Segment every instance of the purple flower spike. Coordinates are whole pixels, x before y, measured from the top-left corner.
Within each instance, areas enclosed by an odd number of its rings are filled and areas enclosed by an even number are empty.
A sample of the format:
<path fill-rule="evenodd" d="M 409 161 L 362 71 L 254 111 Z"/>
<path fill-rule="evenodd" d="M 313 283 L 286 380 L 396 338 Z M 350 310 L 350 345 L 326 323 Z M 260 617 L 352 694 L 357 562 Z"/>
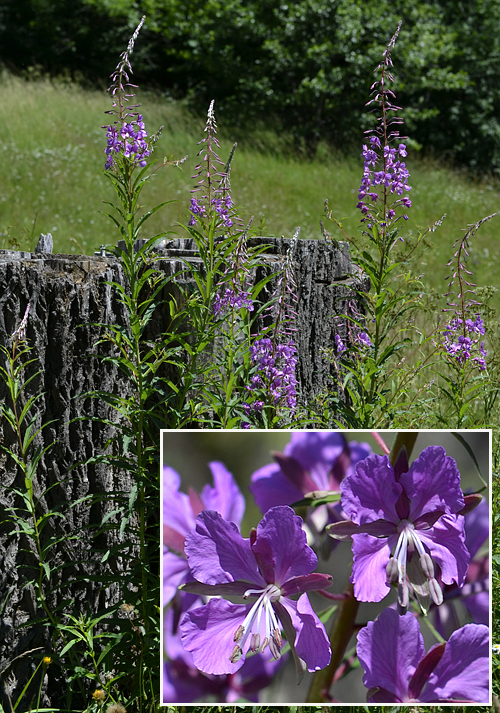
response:
<path fill-rule="evenodd" d="M 464 333 L 484 335 L 486 330 L 481 316 L 477 314 L 475 322 L 470 318 L 465 321 L 465 326 L 462 318 L 458 316 L 453 317 L 449 324 L 446 325 L 443 332 L 443 346 L 448 355 L 459 364 L 463 365 L 468 362 L 472 365 L 478 367 L 480 371 L 484 371 L 486 367 L 485 357 L 487 356 L 487 352 L 484 347 L 484 341 L 479 348 L 478 344 L 480 339 L 474 339 L 465 335 Z"/>
<path fill-rule="evenodd" d="M 410 612 L 401 617 L 394 609 L 384 609 L 375 622 L 371 622 L 358 633 L 357 655 L 365 672 L 363 683 L 368 688 L 367 699 L 368 703 L 403 703 L 424 702 L 489 703 L 489 629 L 483 625 L 469 624 L 455 631 L 446 644 L 437 644 L 426 653 L 418 621 Z"/>
<path fill-rule="evenodd" d="M 409 583 L 417 595 L 423 609 L 427 609 L 429 597 L 437 604 L 442 604 L 443 594 L 436 578 L 438 565 L 442 580 L 446 585 L 455 582 L 460 588 L 465 581 L 470 555 L 465 545 L 464 518 L 460 513 L 465 504 L 460 485 L 460 474 L 454 460 L 446 455 L 442 446 L 432 446 L 425 449 L 409 468 L 404 454 L 393 468 L 387 456 L 372 455 L 357 465 L 355 473 L 348 476 L 341 482 L 342 506 L 346 515 L 353 521 L 333 524 L 329 529 L 329 534 L 336 539 L 353 539 L 353 567 L 351 579 L 356 597 L 362 601 L 380 601 L 388 594 L 391 582 L 398 582 L 398 602 L 403 611 L 408 607 Z"/>
<path fill-rule="evenodd" d="M 204 606 L 187 612 L 182 619 L 180 627 L 184 648 L 191 653 L 197 669 L 209 674 L 233 673 L 240 669 L 248 652 L 260 652 L 279 660 L 281 654 L 283 628 L 294 658 L 298 676 L 303 673 L 304 665 L 310 672 L 324 668 L 330 661 L 330 646 L 324 627 L 310 606 L 306 591 L 327 588 L 332 581 L 331 575 L 312 573 L 317 564 L 317 557 L 307 543 L 301 520 L 290 507 L 273 507 L 245 540 L 234 524 L 226 521 L 216 512 L 204 511 L 197 518 L 196 529 L 186 537 L 186 551 L 193 576 L 197 581 L 183 585 L 185 591 L 203 595 L 232 596 L 250 604 L 234 604 L 220 598 L 212 599 Z M 301 595 L 297 601 L 290 598 L 297 594 Z"/>

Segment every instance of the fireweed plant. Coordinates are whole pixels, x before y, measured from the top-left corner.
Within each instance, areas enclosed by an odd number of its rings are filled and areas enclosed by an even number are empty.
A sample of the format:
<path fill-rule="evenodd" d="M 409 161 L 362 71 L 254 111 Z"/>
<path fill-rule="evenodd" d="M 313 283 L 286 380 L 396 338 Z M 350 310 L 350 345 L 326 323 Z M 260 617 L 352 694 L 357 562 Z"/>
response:
<path fill-rule="evenodd" d="M 390 451 L 379 433 L 376 440 L 384 455 L 375 454 L 367 442 L 347 440 L 342 432 L 292 432 L 284 451 L 273 453 L 274 462 L 258 469 L 252 476 L 250 489 L 264 515 L 245 538 L 240 532 L 245 500 L 234 478 L 221 461 L 210 462 L 213 484 L 206 484 L 200 494 L 182 491 L 180 475 L 167 465 L 163 465 L 163 703 L 259 701 L 259 692 L 275 679 L 271 695 L 296 701 L 288 683 L 279 691 L 281 676 L 289 666 L 296 670 L 297 697 L 310 703 L 338 702 L 335 683 L 355 673 L 345 683 L 360 691 L 355 672 L 361 667 L 365 689 L 354 702 L 393 704 L 489 703 L 489 665 L 490 652 L 488 574 L 482 563 L 489 530 L 488 502 L 479 491 L 486 491 L 479 471 L 477 492 L 463 494 L 457 462 L 439 445 L 428 446 L 411 459 L 417 433 L 397 433 Z M 372 603 L 380 603 L 377 616 Z"/>
<path fill-rule="evenodd" d="M 486 393 L 485 357 L 484 326 L 480 313 L 482 306 L 472 298 L 466 262 L 469 239 L 490 216 L 469 227 L 455 245 L 454 269 L 449 288 L 458 283 L 456 302 L 448 303 L 449 322 L 434 324 L 427 332 L 423 322 L 425 288 L 420 277 L 414 277 L 412 265 L 420 248 L 428 246 L 428 236 L 440 226 L 445 215 L 417 237 L 410 240 L 401 235 L 412 206 L 410 178 L 406 164 L 407 144 L 397 128 L 404 122 L 396 113 L 402 109 L 394 103 L 391 54 L 401 27 L 400 23 L 375 71 L 376 76 L 367 105 L 375 116 L 375 127 L 366 131 L 367 141 L 363 146 L 364 171 L 359 189 L 357 208 L 361 211 L 362 242 L 349 237 L 325 204 L 327 215 L 343 233 L 349 243 L 353 260 L 360 272 L 369 278 L 371 287 L 350 302 L 348 312 L 337 319 L 344 321 L 351 343 L 346 345 L 338 333 L 333 346 L 326 351 L 336 370 L 335 386 L 325 399 L 327 421 L 350 427 L 386 426 L 409 419 L 415 413 L 421 424 L 422 413 L 430 414 L 438 402 L 432 379 L 424 383 L 427 371 L 438 362 L 439 389 L 443 400 L 438 408 L 437 424 L 461 427 L 469 420 L 468 411 L 479 391 Z M 492 411 L 488 407 L 484 417 Z"/>
<path fill-rule="evenodd" d="M 258 251 L 247 250 L 246 241 L 251 225 L 242 226 L 232 199 L 229 179 L 231 158 L 223 168 L 217 153 L 216 123 L 211 103 L 196 173 L 197 185 L 190 204 L 188 234 L 194 241 L 201 259 L 195 266 L 188 264 L 176 274 L 176 284 L 156 268 L 156 246 L 166 233 L 141 239 L 147 219 L 166 203 L 142 214 L 139 198 L 160 167 L 178 162 L 165 158 L 156 165 L 152 162 L 158 134 L 151 137 L 133 99 L 130 56 L 143 23 L 142 19 L 111 78 L 112 122 L 106 125 L 105 174 L 117 194 L 117 205 L 110 202 L 108 216 L 118 230 L 123 246 L 116 248 L 125 280 L 108 282 L 122 305 L 125 318 L 121 324 L 97 325 L 102 331 L 94 355 L 120 372 L 122 388 L 119 394 L 97 389 L 79 396 L 99 400 L 110 409 L 110 419 L 92 418 L 111 433 L 105 450 L 74 467 L 106 466 L 118 473 L 127 473 L 133 484 L 130 491 L 92 495 L 88 500 L 89 507 L 103 500 L 114 505 L 111 513 L 95 530 L 95 538 L 115 530 L 118 550 L 130 553 L 127 567 L 114 582 L 124 599 L 121 604 L 96 614 L 71 611 L 70 605 L 55 617 L 46 603 L 50 583 L 51 547 L 40 545 L 40 531 L 60 513 L 37 514 L 40 495 L 34 495 L 33 478 L 45 450 L 38 445 L 41 439 L 36 410 L 38 396 L 24 398 L 24 390 L 34 377 L 23 379 L 24 369 L 33 362 L 24 335 L 29 312 L 14 335 L 12 349 L 6 351 L 1 373 L 12 403 L 2 406 L 2 417 L 10 424 L 20 447 L 8 450 L 23 475 L 25 490 L 16 493 L 24 504 L 11 512 L 17 526 L 32 540 L 36 561 L 36 589 L 54 640 L 54 650 L 69 686 L 64 694 L 68 711 L 75 693 L 97 709 L 104 701 L 141 711 L 154 709 L 159 700 L 159 675 L 157 663 L 160 630 L 159 593 L 160 552 L 158 539 L 159 489 L 157 439 L 159 428 L 177 428 L 194 423 L 228 428 L 247 423 L 252 371 L 260 370 L 252 351 L 254 343 L 272 334 L 274 350 L 279 347 L 279 323 L 285 321 L 285 289 L 277 276 L 263 265 L 264 276 L 256 286 L 251 275 L 261 264 Z M 266 404 L 266 424 L 287 423 L 293 410 L 276 385 Z M 274 276 L 278 281 L 276 320 L 269 319 L 259 333 L 254 333 L 252 319 L 259 318 L 273 304 L 273 296 L 262 305 L 257 299 L 261 290 Z M 294 381 L 293 359 L 287 366 L 286 395 L 292 400 Z M 157 329 L 158 318 L 166 326 L 165 332 Z M 189 271 L 190 283 L 181 280 Z M 111 552 L 101 554 L 105 563 Z M 78 658 L 90 665 L 77 665 Z"/>
<path fill-rule="evenodd" d="M 186 358 L 178 364 L 179 372 L 177 382 L 168 382 L 174 394 L 169 402 L 171 428 L 194 422 L 224 428 L 286 425 L 293 417 L 296 401 L 295 346 L 286 333 L 291 297 L 289 291 L 293 269 L 290 256 L 285 256 L 276 274 L 265 267 L 262 257 L 265 248 L 251 248 L 247 246 L 252 220 L 244 227 L 231 194 L 230 173 L 235 144 L 225 165 L 220 158 L 213 101 L 209 107 L 204 137 L 199 143 L 198 161 L 193 178 L 196 182 L 192 192 L 189 222 L 185 228 L 195 244 L 200 261 L 194 264 L 186 262 L 186 267 L 196 286 L 183 292 L 184 305 L 183 312 L 189 325 L 189 337 L 181 341 Z M 261 302 L 261 291 L 273 278 L 276 283 L 275 289 L 267 301 Z M 260 267 L 265 276 L 256 283 L 252 278 Z"/>
<path fill-rule="evenodd" d="M 479 309 L 483 306 L 475 299 L 474 284 L 468 281 L 472 274 L 466 267 L 469 254 L 469 242 L 481 225 L 495 215 L 495 213 L 468 227 L 461 238 L 457 240 L 454 246 L 456 252 L 448 264 L 453 270 L 450 279 L 448 296 L 452 301 L 448 302 L 446 312 L 450 313 L 450 319 L 443 329 L 440 344 L 442 354 L 447 365 L 449 374 L 440 374 L 445 384 L 439 387 L 447 398 L 451 408 L 451 413 L 447 420 L 455 420 L 455 427 L 459 427 L 465 422 L 468 408 L 481 390 L 485 405 L 485 411 L 489 416 L 496 401 L 498 391 L 488 386 L 486 373 L 487 367 L 486 359 L 487 355 L 484 339 L 485 325 Z"/>

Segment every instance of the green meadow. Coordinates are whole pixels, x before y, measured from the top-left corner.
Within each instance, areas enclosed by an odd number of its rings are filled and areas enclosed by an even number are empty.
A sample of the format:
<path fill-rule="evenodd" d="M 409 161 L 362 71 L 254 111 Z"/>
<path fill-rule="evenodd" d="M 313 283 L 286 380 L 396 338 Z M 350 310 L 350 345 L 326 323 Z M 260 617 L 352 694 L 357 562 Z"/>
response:
<path fill-rule="evenodd" d="M 119 238 L 109 219 L 102 214 L 105 200 L 114 200 L 112 189 L 104 177 L 106 137 L 102 126 L 111 120 L 105 113 L 112 105 L 106 91 L 90 91 L 71 84 L 46 80 L 26 81 L 4 72 L 1 76 L 0 114 L 2 125 L 0 176 L 1 186 L 0 247 L 32 250 L 40 233 L 52 232 L 55 252 L 92 254 L 102 244 L 114 244 Z M 254 226 L 260 235 L 290 237 L 299 225 L 302 239 L 321 237 L 319 220 L 334 237 L 342 238 L 342 233 L 324 218 L 324 199 L 349 234 L 359 238 L 360 212 L 355 208 L 362 169 L 362 158 L 344 158 L 322 146 L 315 160 L 305 161 L 291 153 L 284 138 L 262 133 L 244 137 L 239 143 L 233 163 L 231 178 L 234 200 L 245 219 L 254 216 Z M 500 209 L 500 181 L 491 177 L 475 180 L 436 161 L 412 153 L 407 160 L 411 175 L 413 207 L 408 211 L 410 220 L 404 225 L 402 235 L 415 236 L 446 214 L 443 225 L 429 236 L 429 247 L 419 259 L 426 283 L 442 294 L 446 291 L 447 262 L 453 254 L 452 246 L 464 227 Z M 147 189 L 145 208 L 166 200 L 173 201 L 147 223 L 148 236 L 165 230 L 183 235 L 181 224 L 186 224 L 199 140 L 203 137 L 204 121 L 191 116 L 183 106 L 164 100 L 159 94 L 138 94 L 148 133 L 154 133 L 161 124 L 165 127 L 157 147 L 157 156 L 189 157 L 181 167 L 166 166 L 157 172 L 152 187 Z M 500 216 L 484 225 L 471 245 L 469 266 L 478 285 L 496 285 L 499 281 L 499 248 Z M 233 143 L 224 128 L 225 118 L 215 107 L 221 145 L 220 158 L 225 161 Z"/>

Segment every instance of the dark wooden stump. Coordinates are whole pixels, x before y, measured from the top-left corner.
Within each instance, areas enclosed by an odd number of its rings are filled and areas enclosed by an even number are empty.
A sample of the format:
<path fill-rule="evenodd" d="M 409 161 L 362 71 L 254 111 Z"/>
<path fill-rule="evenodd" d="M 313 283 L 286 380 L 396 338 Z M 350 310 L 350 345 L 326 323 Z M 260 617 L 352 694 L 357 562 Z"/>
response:
<path fill-rule="evenodd" d="M 92 526 L 99 525 L 113 504 L 111 496 L 91 505 L 74 503 L 85 497 L 131 491 L 131 476 L 102 464 L 73 466 L 103 452 L 114 428 L 93 419 L 117 420 L 117 415 L 100 400 L 79 396 L 94 389 L 127 395 L 131 386 L 113 366 L 95 357 L 95 352 L 106 354 L 106 345 L 94 346 L 104 331 L 100 324 L 127 324 L 127 315 L 109 282 L 126 283 L 120 260 L 111 256 L 84 256 L 37 254 L 0 250 L 0 344 L 11 347 L 11 336 L 21 322 L 28 300 L 31 305 L 26 333 L 36 362 L 27 368 L 27 376 L 40 372 L 29 386 L 28 394 L 43 394 L 37 405 L 39 424 L 51 422 L 41 433 L 40 446 L 52 444 L 36 471 L 35 496 L 55 485 L 40 501 L 39 514 L 62 507 L 66 517 L 54 519 L 43 533 L 44 540 L 54 534 L 66 536 L 58 545 L 54 564 L 66 565 L 53 575 L 48 600 L 52 610 L 66 599 L 74 599 L 73 611 L 97 611 L 117 603 L 121 595 L 116 586 L 102 584 L 107 573 L 119 574 L 129 567 L 135 552 L 125 551 L 101 564 L 99 553 L 118 543 L 113 528 L 96 543 Z M 23 476 L 6 452 L 0 450 L 0 673 L 0 703 L 9 711 L 9 696 L 14 702 L 37 664 L 31 649 L 42 647 L 37 653 L 51 654 L 48 628 L 30 622 L 43 617 L 34 588 L 24 586 L 26 574 L 33 573 L 38 564 L 27 537 L 14 533 L 8 508 L 20 505 L 20 499 L 10 488 L 24 489 Z M 301 403 L 306 403 L 326 386 L 334 372 L 322 356 L 322 348 L 333 347 L 336 332 L 346 341 L 345 325 L 334 317 L 346 311 L 348 300 L 356 300 L 356 290 L 368 287 L 350 261 L 346 243 L 335 247 L 325 241 L 300 240 L 295 250 L 295 274 L 298 296 L 298 313 L 295 336 L 298 350 L 298 376 Z M 181 260 L 199 261 L 191 240 L 176 240 L 158 252 L 157 269 L 171 276 L 186 266 Z M 275 271 L 291 243 L 290 239 L 253 238 L 249 245 L 269 245 L 263 270 Z M 50 683 L 41 701 L 44 707 L 52 704 L 50 690 L 63 684 L 57 677 L 57 667 L 47 670 Z M 155 313 L 151 328 L 158 334 L 167 329 L 169 317 L 166 308 Z M 15 449 L 16 437 L 4 421 L 0 425 L 1 444 Z M 4 383 L 0 381 L 0 400 L 8 399 Z M 273 282 L 267 288 L 268 295 L 273 290 Z"/>

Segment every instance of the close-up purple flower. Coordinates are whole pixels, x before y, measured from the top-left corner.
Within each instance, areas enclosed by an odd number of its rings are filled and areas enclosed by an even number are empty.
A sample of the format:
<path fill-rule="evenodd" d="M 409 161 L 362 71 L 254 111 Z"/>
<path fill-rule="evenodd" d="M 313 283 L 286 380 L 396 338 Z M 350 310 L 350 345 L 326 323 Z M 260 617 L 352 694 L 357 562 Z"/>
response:
<path fill-rule="evenodd" d="M 248 658 L 240 669 L 235 674 L 215 675 L 204 674 L 195 668 L 191 654 L 182 647 L 178 626 L 180 617 L 187 611 L 196 608 L 203 603 L 200 598 L 188 593 L 179 593 L 164 615 L 164 649 L 167 656 L 163 663 L 163 703 L 190 703 L 207 696 L 215 696 L 218 701 L 235 702 L 243 698 L 257 703 L 259 691 L 269 685 L 287 657 L 270 662 L 263 654 L 256 654 Z"/>
<path fill-rule="evenodd" d="M 402 617 L 394 609 L 385 609 L 374 622 L 370 622 L 358 633 L 357 654 L 364 671 L 363 682 L 368 689 L 367 698 L 368 703 L 435 703 L 446 702 L 487 704 L 489 700 L 489 630 L 485 625 L 468 624 L 453 632 L 446 643 L 434 645 L 426 652 L 417 617 L 408 612 Z"/>
<path fill-rule="evenodd" d="M 337 333 L 335 336 L 335 343 L 337 356 L 341 356 L 347 349 L 341 338 Z"/>
<path fill-rule="evenodd" d="M 234 524 L 225 520 L 215 511 L 203 511 L 197 518 L 196 529 L 187 535 L 185 547 L 192 575 L 196 581 L 184 585 L 183 590 L 197 594 L 236 598 L 245 603 L 231 603 L 225 599 L 213 598 L 204 606 L 187 612 L 182 618 L 180 626 L 183 647 L 191 653 L 196 667 L 208 674 L 232 674 L 242 667 L 247 653 L 261 652 L 275 659 L 280 659 L 284 632 L 296 664 L 297 672 L 318 670 L 326 666 L 330 659 L 330 645 L 324 627 L 311 607 L 306 591 L 328 588 L 332 580 L 332 576 L 313 572 L 317 565 L 317 557 L 307 543 L 301 520 L 290 507 L 280 506 L 269 510 L 257 527 L 252 529 L 249 538 L 243 538 Z M 300 594 L 297 600 L 290 598 Z"/>
<path fill-rule="evenodd" d="M 371 447 L 366 443 L 348 442 L 342 433 L 325 431 L 307 432 L 293 432 L 282 454 L 278 453 L 273 454 L 275 462 L 261 467 L 252 474 L 250 489 L 260 509 L 264 512 L 277 505 L 290 505 L 300 500 L 308 493 L 314 491 L 339 491 L 341 481 L 346 473 L 352 472 L 355 464 L 371 454 Z"/>
<path fill-rule="evenodd" d="M 230 473 L 221 462 L 212 462 L 208 464 L 213 476 L 214 486 L 205 485 L 200 496 L 191 488 L 188 495 L 179 491 L 181 480 L 176 471 L 167 466 L 163 466 L 163 599 L 164 605 L 173 598 L 179 585 L 186 581 L 189 574 L 189 567 L 184 553 L 185 537 L 195 526 L 196 518 L 203 509 L 216 510 L 224 517 L 238 524 L 242 521 L 245 505 L 244 498 Z"/>
<path fill-rule="evenodd" d="M 391 582 L 398 582 L 398 602 L 403 611 L 408 605 L 410 584 L 424 607 L 429 597 L 438 605 L 444 598 L 436 577 L 440 576 L 443 583 L 463 585 L 470 559 L 465 543 L 464 518 L 460 513 L 466 504 L 460 486 L 460 475 L 455 461 L 439 446 L 430 446 L 422 451 L 409 468 L 405 450 L 401 452 L 393 468 L 387 456 L 372 455 L 357 464 L 355 472 L 345 477 L 341 484 L 342 506 L 350 522 L 335 523 L 329 527 L 329 534 L 337 539 L 352 539 L 353 563 L 351 579 L 357 599 L 361 601 L 380 601 L 389 593 Z"/>

